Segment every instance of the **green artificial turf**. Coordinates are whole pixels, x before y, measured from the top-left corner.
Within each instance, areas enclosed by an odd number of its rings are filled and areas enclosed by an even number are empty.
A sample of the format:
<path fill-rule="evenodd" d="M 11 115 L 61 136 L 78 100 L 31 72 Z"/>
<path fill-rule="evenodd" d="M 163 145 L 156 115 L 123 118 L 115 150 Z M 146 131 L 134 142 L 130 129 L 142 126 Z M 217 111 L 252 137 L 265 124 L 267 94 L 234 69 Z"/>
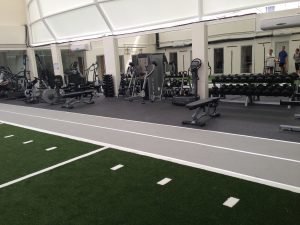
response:
<path fill-rule="evenodd" d="M 0 190 L 0 225 L 120 225 L 299 225 L 300 219 L 300 195 L 287 191 L 281 190 L 250 182 L 172 163 L 110 149 L 49 172 Z M 241 200 L 234 208 L 228 208 L 222 205 L 225 200 L 232 196 Z M 174 180 L 164 186 L 160 186 L 155 183 L 167 177 Z M 119 164 L 125 165 L 122 169 L 111 172 L 110 168 Z"/>
<path fill-rule="evenodd" d="M 47 134 L 34 131 L 17 127 L 4 124 L 0 124 L 0 184 L 13 180 L 20 177 L 45 168 L 72 158 L 100 148 L 102 147 L 91 144 L 81 142 L 69 139 Z M 51 147 L 59 147 L 55 150 L 48 152 L 44 150 Z M 34 140 L 34 142 L 26 145 L 22 143 L 30 140 Z M 6 139 L 4 137 L 10 135 L 14 135 L 14 137 Z"/>

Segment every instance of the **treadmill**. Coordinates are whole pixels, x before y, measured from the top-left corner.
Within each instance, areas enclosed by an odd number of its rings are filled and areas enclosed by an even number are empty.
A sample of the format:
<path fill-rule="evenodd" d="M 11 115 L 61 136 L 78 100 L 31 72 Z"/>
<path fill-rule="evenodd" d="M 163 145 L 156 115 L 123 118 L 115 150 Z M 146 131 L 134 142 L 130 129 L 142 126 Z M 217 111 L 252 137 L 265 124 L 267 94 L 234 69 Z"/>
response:
<path fill-rule="evenodd" d="M 172 102 L 172 104 L 179 106 L 184 106 L 192 102 L 199 100 L 200 98 L 198 94 L 198 79 L 199 81 L 198 71 L 200 68 L 202 64 L 201 60 L 199 58 L 195 58 L 197 59 L 192 60 L 190 68 L 189 67 L 189 72 L 191 72 L 192 76 L 192 90 L 190 95 L 185 95 L 187 96 L 182 95 L 178 95 L 173 97 Z M 183 93 L 184 80 L 184 76 L 182 79 L 181 89 L 180 93 Z"/>

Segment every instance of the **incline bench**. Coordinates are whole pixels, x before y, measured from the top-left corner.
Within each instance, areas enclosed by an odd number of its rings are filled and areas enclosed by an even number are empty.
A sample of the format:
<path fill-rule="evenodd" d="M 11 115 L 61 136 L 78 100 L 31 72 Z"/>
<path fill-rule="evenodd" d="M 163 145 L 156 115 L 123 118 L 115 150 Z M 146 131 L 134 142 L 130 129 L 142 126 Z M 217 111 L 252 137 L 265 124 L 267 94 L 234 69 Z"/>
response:
<path fill-rule="evenodd" d="M 280 129 L 284 131 L 289 131 L 300 132 L 300 126 L 284 125 L 280 125 Z M 280 104 L 281 105 L 296 106 L 300 106 L 300 101 L 282 101 L 281 99 Z M 300 119 L 300 114 L 295 114 L 295 119 Z"/>
<path fill-rule="evenodd" d="M 78 103 L 83 102 L 87 104 L 94 104 L 93 98 L 95 93 L 95 90 L 93 89 L 89 89 L 91 90 L 86 90 L 74 92 L 66 93 L 61 96 L 61 97 L 66 99 L 66 100 L 63 106 L 61 107 L 65 108 L 72 109 L 74 105 Z"/>
<path fill-rule="evenodd" d="M 221 115 L 220 114 L 216 112 L 217 108 L 220 98 L 218 97 L 212 97 L 214 98 L 203 99 L 187 104 L 186 107 L 190 110 L 192 110 L 197 109 L 195 113 L 192 116 L 192 121 L 183 121 L 182 124 L 194 125 L 199 126 L 205 126 L 205 121 L 203 121 L 203 118 L 206 117 L 215 118 L 213 117 L 218 117 Z"/>

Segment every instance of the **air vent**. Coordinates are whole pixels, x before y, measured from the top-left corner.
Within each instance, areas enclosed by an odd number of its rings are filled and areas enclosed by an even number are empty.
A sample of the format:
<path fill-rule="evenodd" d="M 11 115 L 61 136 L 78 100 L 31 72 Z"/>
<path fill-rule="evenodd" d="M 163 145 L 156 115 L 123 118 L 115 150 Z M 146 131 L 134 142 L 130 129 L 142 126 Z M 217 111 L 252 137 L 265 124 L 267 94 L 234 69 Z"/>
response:
<path fill-rule="evenodd" d="M 295 15 L 293 16 L 277 18 L 262 20 L 260 26 L 262 30 L 270 30 L 277 29 L 288 28 L 299 27 L 300 25 L 300 15 Z"/>

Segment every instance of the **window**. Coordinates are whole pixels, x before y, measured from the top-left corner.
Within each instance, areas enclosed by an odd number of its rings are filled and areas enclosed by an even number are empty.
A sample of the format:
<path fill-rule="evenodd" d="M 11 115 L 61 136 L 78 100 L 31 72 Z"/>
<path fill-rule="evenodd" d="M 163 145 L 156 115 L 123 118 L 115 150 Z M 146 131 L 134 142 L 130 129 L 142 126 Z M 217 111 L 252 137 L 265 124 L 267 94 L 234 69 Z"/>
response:
<path fill-rule="evenodd" d="M 85 62 L 85 52 L 83 51 L 75 51 L 65 50 L 61 50 L 62 59 L 64 71 L 66 71 L 70 70 L 71 66 L 74 62 L 77 62 L 79 67 L 80 72 L 83 74 L 84 74 L 84 70 L 86 69 Z"/>
<path fill-rule="evenodd" d="M 219 73 L 223 73 L 224 71 L 224 49 L 222 48 L 215 48 L 214 51 L 214 73 L 218 74 Z"/>
<path fill-rule="evenodd" d="M 241 73 L 252 73 L 252 46 L 242 46 L 241 49 Z"/>

